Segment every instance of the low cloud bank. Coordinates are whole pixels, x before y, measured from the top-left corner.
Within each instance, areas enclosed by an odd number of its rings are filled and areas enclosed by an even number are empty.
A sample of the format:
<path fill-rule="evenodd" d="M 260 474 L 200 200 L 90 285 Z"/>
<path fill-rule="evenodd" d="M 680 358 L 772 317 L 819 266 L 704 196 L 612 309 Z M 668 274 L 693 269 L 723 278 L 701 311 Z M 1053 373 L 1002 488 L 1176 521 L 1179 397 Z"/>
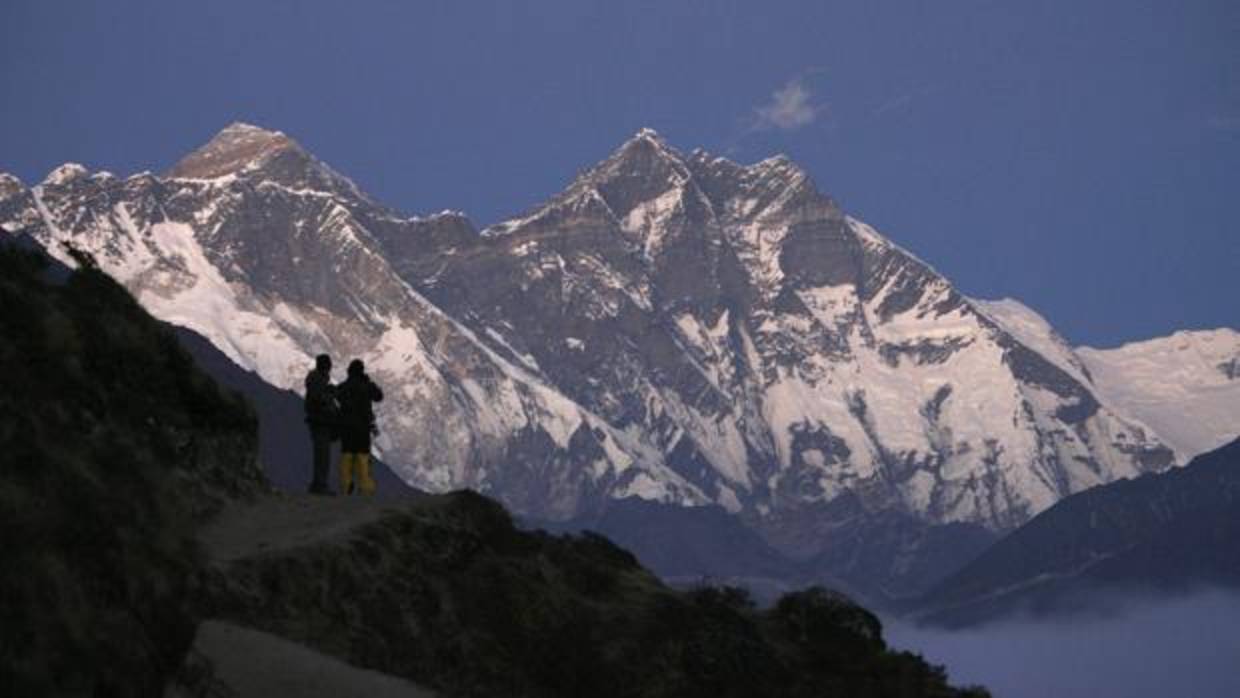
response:
<path fill-rule="evenodd" d="M 921 653 L 928 661 L 945 665 L 954 685 L 982 684 L 998 698 L 1104 698 L 1110 696 L 1133 698 L 1176 696 L 1240 696 L 1240 593 L 1212 591 L 1168 601 L 1133 603 L 1119 615 L 1062 621 L 1016 620 L 959 631 L 918 628 L 895 621 L 885 621 L 887 640 L 894 647 Z"/>

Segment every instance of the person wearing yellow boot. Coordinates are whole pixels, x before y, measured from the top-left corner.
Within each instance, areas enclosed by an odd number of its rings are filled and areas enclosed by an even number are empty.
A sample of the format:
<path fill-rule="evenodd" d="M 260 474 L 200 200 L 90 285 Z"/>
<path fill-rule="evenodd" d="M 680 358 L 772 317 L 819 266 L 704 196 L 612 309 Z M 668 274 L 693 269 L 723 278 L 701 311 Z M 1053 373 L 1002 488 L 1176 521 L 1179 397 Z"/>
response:
<path fill-rule="evenodd" d="M 383 391 L 366 375 L 364 363 L 356 358 L 348 366 L 346 380 L 337 386 L 336 394 L 340 409 L 340 432 L 342 448 L 341 467 L 341 494 L 361 493 L 369 495 L 374 493 L 375 483 L 371 475 L 370 462 L 371 436 L 377 432 L 373 403 L 383 401 Z"/>

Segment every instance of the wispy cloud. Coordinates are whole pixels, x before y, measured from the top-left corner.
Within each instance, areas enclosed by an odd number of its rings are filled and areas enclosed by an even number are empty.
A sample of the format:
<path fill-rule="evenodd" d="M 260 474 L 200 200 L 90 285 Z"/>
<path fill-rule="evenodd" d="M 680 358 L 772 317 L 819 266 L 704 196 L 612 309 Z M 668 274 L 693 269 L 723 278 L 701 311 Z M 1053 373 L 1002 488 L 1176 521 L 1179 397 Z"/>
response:
<path fill-rule="evenodd" d="M 794 130 L 812 124 L 827 110 L 825 104 L 815 101 L 813 92 L 806 83 L 804 75 L 793 79 L 773 92 L 768 102 L 756 109 L 756 119 L 754 130 L 780 129 L 785 130 Z"/>

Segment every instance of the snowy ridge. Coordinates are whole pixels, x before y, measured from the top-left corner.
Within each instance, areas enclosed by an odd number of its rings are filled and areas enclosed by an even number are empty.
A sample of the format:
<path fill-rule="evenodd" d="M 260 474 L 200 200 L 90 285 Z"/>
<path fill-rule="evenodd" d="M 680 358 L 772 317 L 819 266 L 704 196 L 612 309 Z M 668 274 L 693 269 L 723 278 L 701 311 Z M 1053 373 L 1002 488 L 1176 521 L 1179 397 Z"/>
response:
<path fill-rule="evenodd" d="M 989 301 L 970 299 L 970 303 L 1001 327 L 1081 382 L 1089 384 L 1099 400 L 1130 422 L 1145 428 L 1173 449 L 1178 463 L 1184 464 L 1194 456 L 1215 449 L 1240 436 L 1240 371 L 1231 368 L 1240 364 L 1240 332 L 1226 328 L 1202 331 L 1180 331 L 1169 337 L 1147 340 L 1103 350 L 1086 347 L 1072 348 L 1037 312 L 1012 299 Z"/>
<path fill-rule="evenodd" d="M 1083 383 L 1093 382 L 1089 372 L 1070 346 L 1043 317 L 1027 306 L 1013 299 L 991 300 L 968 299 L 972 305 L 1019 340 Z"/>
<path fill-rule="evenodd" d="M 1130 343 L 1114 349 L 1079 348 L 1077 352 L 1094 377 L 1096 386 L 1103 399 L 1146 423 L 1175 450 L 1182 463 L 1201 453 L 1220 447 L 1240 436 L 1240 332 L 1234 329 L 1222 328 L 1208 331 L 1180 331 L 1169 337 Z"/>

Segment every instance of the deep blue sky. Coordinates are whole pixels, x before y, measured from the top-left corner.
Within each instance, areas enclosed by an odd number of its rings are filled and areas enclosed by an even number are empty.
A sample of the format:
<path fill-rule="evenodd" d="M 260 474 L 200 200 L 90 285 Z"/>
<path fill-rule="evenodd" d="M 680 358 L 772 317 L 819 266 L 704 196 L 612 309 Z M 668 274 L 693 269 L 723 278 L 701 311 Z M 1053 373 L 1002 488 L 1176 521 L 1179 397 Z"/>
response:
<path fill-rule="evenodd" d="M 0 168 L 35 183 L 64 160 L 122 174 L 166 168 L 232 120 L 242 120 L 285 131 L 385 203 L 411 213 L 460 208 L 482 226 L 538 203 L 643 126 L 652 126 L 684 151 L 700 146 L 747 163 L 782 151 L 800 163 L 847 209 L 936 266 L 971 296 L 1015 296 L 1043 313 L 1074 342 L 1106 346 L 1186 328 L 1240 326 L 1240 231 L 1233 208 L 1240 194 L 1240 3 L 1229 0 L 846 2 L 337 2 L 76 2 L 9 0 L 0 23 Z"/>

